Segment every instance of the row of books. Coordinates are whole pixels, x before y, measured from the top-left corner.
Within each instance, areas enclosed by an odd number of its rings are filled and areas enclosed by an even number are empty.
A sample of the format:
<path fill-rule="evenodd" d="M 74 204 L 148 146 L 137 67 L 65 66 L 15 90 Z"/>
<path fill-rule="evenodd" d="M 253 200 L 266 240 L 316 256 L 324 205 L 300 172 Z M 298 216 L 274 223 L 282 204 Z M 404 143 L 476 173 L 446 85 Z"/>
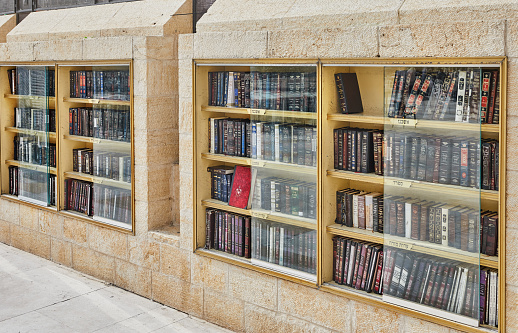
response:
<path fill-rule="evenodd" d="M 252 208 L 266 211 L 307 218 L 316 219 L 317 205 L 317 195 L 316 184 L 308 182 L 276 177 L 257 177 L 252 199 Z"/>
<path fill-rule="evenodd" d="M 70 71 L 70 97 L 74 98 L 105 99 L 130 101 L 130 81 L 129 70 L 83 70 L 81 71 Z"/>
<path fill-rule="evenodd" d="M 124 223 L 130 225 L 132 224 L 132 210 L 131 191 L 110 186 L 95 184 L 93 187 L 93 198 L 92 202 L 93 214 L 94 216 L 108 219 Z"/>
<path fill-rule="evenodd" d="M 45 69 L 41 67 L 37 68 L 33 68 L 20 66 L 13 69 L 7 70 L 8 78 L 10 85 L 11 94 L 20 95 L 43 96 L 55 96 L 55 70 Z"/>
<path fill-rule="evenodd" d="M 72 179 L 65 179 L 64 183 L 65 187 L 64 193 L 65 195 L 65 200 L 64 209 L 74 211 L 91 216 L 93 215 L 93 203 L 92 199 L 93 193 L 93 184 L 90 182 Z"/>
<path fill-rule="evenodd" d="M 383 175 L 383 131 L 344 127 L 342 128 L 334 129 L 334 168 L 338 170 L 342 170 L 355 172 L 368 173 L 374 172 L 378 175 Z"/>
<path fill-rule="evenodd" d="M 43 202 L 46 202 L 52 206 L 56 206 L 56 188 L 57 190 L 56 176 L 51 174 L 26 169 L 15 166 L 9 166 L 8 170 L 9 174 L 9 186 L 8 193 L 15 196 L 19 195 Z"/>
<path fill-rule="evenodd" d="M 55 109 L 50 109 L 46 110 L 42 109 L 27 108 L 23 108 L 17 107 L 14 113 L 14 124 L 16 128 L 28 129 L 32 130 L 41 131 L 56 132 L 56 126 Z M 46 117 L 48 114 L 48 122 L 47 124 Z"/>
<path fill-rule="evenodd" d="M 228 203 L 231 194 L 233 177 L 235 168 L 228 166 L 221 165 L 219 166 L 208 167 L 207 171 L 211 173 L 211 198 Z"/>
<path fill-rule="evenodd" d="M 89 148 L 77 148 L 73 150 L 73 171 L 111 179 L 131 183 L 131 157 L 129 154 L 101 151 L 95 151 Z"/>
<path fill-rule="evenodd" d="M 481 324 L 489 325 L 494 327 L 498 327 L 498 290 L 499 286 L 498 277 L 498 271 L 486 268 L 480 271 L 480 311 L 479 318 Z"/>
<path fill-rule="evenodd" d="M 341 237 L 333 237 L 333 281 L 341 285 L 346 285 L 353 288 L 371 293 L 382 294 L 383 292 L 382 276 L 383 268 L 383 255 L 384 251 L 381 245 L 365 243 Z"/>
<path fill-rule="evenodd" d="M 131 132 L 131 116 L 129 107 L 125 106 L 103 106 L 91 108 L 69 108 L 69 134 L 74 135 L 104 139 L 117 141 L 130 142 Z"/>
<path fill-rule="evenodd" d="M 217 106 L 264 109 L 307 112 L 316 112 L 316 72 L 244 72 L 220 71 L 220 72 L 208 72 L 209 92 L 209 102 L 211 106 Z"/>
<path fill-rule="evenodd" d="M 251 258 L 251 218 L 248 216 L 244 216 L 216 209 L 206 209 L 206 240 L 205 249 L 214 249 L 242 257 Z"/>
<path fill-rule="evenodd" d="M 458 70 L 452 69 L 428 69 L 418 70 L 412 69 L 395 71 L 390 102 L 388 113 L 388 117 L 437 120 L 444 121 L 497 124 L 499 123 L 500 104 L 500 95 L 499 74 L 498 70 L 483 70 L 470 68 Z"/>
<path fill-rule="evenodd" d="M 479 211 L 466 207 L 396 196 L 383 195 L 379 193 L 370 193 L 352 189 L 345 189 L 337 192 L 336 199 L 337 210 L 336 223 L 351 227 L 355 227 L 415 240 L 425 241 L 455 248 L 471 252 L 479 252 L 491 256 L 497 256 L 498 232 L 498 213 L 489 211 Z"/>
<path fill-rule="evenodd" d="M 317 231 L 294 226 L 276 223 L 260 219 L 252 219 L 252 258 L 309 273 L 316 274 L 317 252 Z"/>
<path fill-rule="evenodd" d="M 21 134 L 17 134 L 14 138 L 13 142 L 14 144 L 14 160 L 39 165 L 47 165 L 51 167 L 56 167 L 56 145 L 53 143 L 49 143 L 38 136 L 27 135 Z"/>
<path fill-rule="evenodd" d="M 251 137 L 250 119 L 229 118 L 223 117 L 221 118 L 209 118 L 209 152 L 215 154 L 224 154 L 230 156 L 247 157 L 251 157 L 251 151 L 250 147 Z"/>

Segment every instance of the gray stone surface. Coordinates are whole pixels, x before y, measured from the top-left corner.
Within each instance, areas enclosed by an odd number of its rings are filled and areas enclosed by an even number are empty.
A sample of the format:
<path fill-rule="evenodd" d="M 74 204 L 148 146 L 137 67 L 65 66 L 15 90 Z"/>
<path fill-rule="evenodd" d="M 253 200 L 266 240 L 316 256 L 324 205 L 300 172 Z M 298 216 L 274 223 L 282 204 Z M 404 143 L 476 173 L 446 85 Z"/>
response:
<path fill-rule="evenodd" d="M 229 331 L 199 319 L 191 317 L 184 313 L 115 287 L 67 268 L 9 246 L 0 243 L 0 332 L 50 332 L 54 333 L 67 332 L 125 332 L 205 332 L 224 333 Z"/>

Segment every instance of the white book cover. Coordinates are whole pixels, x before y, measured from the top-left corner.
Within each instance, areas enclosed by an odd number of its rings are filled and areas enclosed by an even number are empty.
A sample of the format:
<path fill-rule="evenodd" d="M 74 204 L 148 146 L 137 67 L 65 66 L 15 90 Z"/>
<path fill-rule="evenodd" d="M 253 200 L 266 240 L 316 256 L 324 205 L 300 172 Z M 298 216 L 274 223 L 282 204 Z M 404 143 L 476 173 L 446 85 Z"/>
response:
<path fill-rule="evenodd" d="M 270 226 L 269 229 L 269 243 L 268 247 L 269 251 L 269 259 L 268 261 L 273 263 L 275 258 L 275 251 L 274 253 L 275 247 L 275 238 L 274 227 Z"/>
<path fill-rule="evenodd" d="M 280 232 L 279 253 L 279 265 L 283 266 L 284 264 L 284 228 L 282 227 L 280 227 L 279 234 Z"/>
<path fill-rule="evenodd" d="M 464 105 L 462 118 L 462 122 L 466 122 L 465 123 L 469 122 L 470 104 L 472 92 L 472 80 L 474 75 L 473 72 L 475 71 L 471 70 L 466 72 L 466 84 L 464 96 Z"/>
<path fill-rule="evenodd" d="M 353 226 L 354 228 L 358 228 L 358 198 L 359 194 L 354 194 L 353 197 Z"/>
<path fill-rule="evenodd" d="M 234 83 L 234 77 L 233 72 L 229 72 L 228 75 L 228 81 L 227 100 L 227 107 L 233 107 L 235 106 L 235 102 Z"/>
<path fill-rule="evenodd" d="M 124 157 L 120 156 L 119 159 L 119 181 L 123 181 L 124 179 Z"/>
<path fill-rule="evenodd" d="M 455 312 L 461 314 L 464 306 L 464 304 L 467 284 L 468 270 L 469 269 L 463 267 L 458 291 L 458 295 L 456 308 Z"/>
<path fill-rule="evenodd" d="M 411 226 L 412 208 L 412 202 L 405 202 L 405 238 L 411 238 Z"/>
<path fill-rule="evenodd" d="M 455 119 L 456 122 L 462 122 L 463 120 L 464 101 L 466 85 L 466 71 L 459 71 L 458 83 L 457 98 L 456 108 Z"/>
<path fill-rule="evenodd" d="M 210 153 L 215 153 L 215 120 L 214 118 L 210 118 Z"/>
<path fill-rule="evenodd" d="M 263 123 L 259 122 L 257 123 L 256 124 L 256 158 L 259 160 L 263 159 L 262 154 L 262 139 L 263 141 L 262 134 L 262 127 Z"/>
<path fill-rule="evenodd" d="M 489 312 L 489 319 L 488 324 L 491 326 L 495 326 L 496 322 L 496 318 L 497 296 L 497 273 L 492 271 L 490 273 L 491 276 L 490 281 L 490 296 L 489 309 L 487 309 Z"/>
<path fill-rule="evenodd" d="M 441 229 L 442 227 L 441 233 L 442 245 L 444 246 L 448 246 L 448 234 L 449 230 L 448 229 L 449 209 L 454 208 L 450 206 L 443 206 L 442 209 L 442 214 Z"/>
<path fill-rule="evenodd" d="M 349 260 L 349 265 L 347 273 L 347 284 L 350 284 L 353 275 L 352 273 L 355 261 L 356 247 L 357 245 L 351 245 Z"/>
<path fill-rule="evenodd" d="M 426 288 L 428 283 L 429 275 L 431 268 L 432 265 L 427 265 L 425 277 L 423 281 L 420 289 L 422 289 L 420 301 L 419 303 L 423 303 L 424 298 L 426 293 Z"/>
<path fill-rule="evenodd" d="M 281 137 L 280 128 L 280 124 L 276 123 L 275 123 L 274 127 L 275 145 L 275 161 L 280 162 L 280 141 Z"/>
<path fill-rule="evenodd" d="M 373 228 L 373 197 L 374 193 L 370 193 L 365 195 L 365 224 L 366 230 L 372 230 Z"/>
<path fill-rule="evenodd" d="M 276 195 L 275 188 L 276 184 L 275 180 L 271 180 L 271 191 L 270 189 L 271 211 L 274 212 L 275 210 L 275 204 L 276 198 L 275 193 Z"/>
<path fill-rule="evenodd" d="M 454 273 L 453 281 L 449 298 L 448 303 L 446 310 L 450 312 L 452 312 L 452 303 L 453 305 L 455 301 L 456 289 L 456 285 L 460 267 L 458 267 L 456 271 Z"/>
<path fill-rule="evenodd" d="M 251 149 L 251 154 L 253 159 L 257 159 L 257 124 L 256 122 L 252 122 L 251 125 L 251 143 L 250 141 Z"/>

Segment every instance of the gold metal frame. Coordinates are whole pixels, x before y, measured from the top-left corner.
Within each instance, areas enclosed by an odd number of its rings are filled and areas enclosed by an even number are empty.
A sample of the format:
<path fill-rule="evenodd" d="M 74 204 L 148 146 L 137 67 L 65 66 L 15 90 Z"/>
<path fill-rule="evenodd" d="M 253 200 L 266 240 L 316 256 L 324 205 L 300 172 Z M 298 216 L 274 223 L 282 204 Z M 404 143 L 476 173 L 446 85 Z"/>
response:
<path fill-rule="evenodd" d="M 205 223 L 200 218 L 198 208 L 202 206 L 202 199 L 197 192 L 199 150 L 197 146 L 199 126 L 206 127 L 205 123 L 198 124 L 197 117 L 202 102 L 198 105 L 197 79 L 206 83 L 206 78 L 197 78 L 198 65 L 216 66 L 277 65 L 304 64 L 313 65 L 317 61 L 317 85 L 318 105 L 317 109 L 318 147 L 319 151 L 317 168 L 318 196 L 317 234 L 319 239 L 317 261 L 317 285 L 319 289 L 379 307 L 467 332 L 484 332 L 484 327 L 473 327 L 403 307 L 386 303 L 378 297 L 340 288 L 326 283 L 324 269 L 327 264 L 324 258 L 328 254 L 329 243 L 326 239 L 331 233 L 340 234 L 339 231 L 332 231 L 325 226 L 324 208 L 324 185 L 328 172 L 325 168 L 323 146 L 324 130 L 329 130 L 329 121 L 334 120 L 356 123 L 370 124 L 375 128 L 383 128 L 384 120 L 376 118 L 369 121 L 364 117 L 351 115 L 344 119 L 332 119 L 340 116 L 326 116 L 323 96 L 326 92 L 323 83 L 325 66 L 348 67 L 363 67 L 407 66 L 418 65 L 422 66 L 489 65 L 500 68 L 500 125 L 483 125 L 481 130 L 493 136 L 498 135 L 500 144 L 499 189 L 498 194 L 481 191 L 481 201 L 488 200 L 496 203 L 499 213 L 499 258 L 481 257 L 481 264 L 488 267 L 498 268 L 499 276 L 499 323 L 498 332 L 505 332 L 505 196 L 506 174 L 506 117 L 507 57 L 485 57 L 483 58 L 393 58 L 389 59 L 373 58 L 341 59 L 193 59 L 192 67 L 193 143 L 193 252 L 218 260 L 297 283 L 314 287 L 313 283 L 244 262 L 237 257 L 221 255 L 198 247 L 199 227 Z M 358 233 L 348 236 L 373 242 L 372 236 Z M 349 181 L 366 181 L 366 177 L 376 178 L 371 176 L 351 175 Z M 372 188 L 383 187 L 383 179 L 372 179 Z"/>

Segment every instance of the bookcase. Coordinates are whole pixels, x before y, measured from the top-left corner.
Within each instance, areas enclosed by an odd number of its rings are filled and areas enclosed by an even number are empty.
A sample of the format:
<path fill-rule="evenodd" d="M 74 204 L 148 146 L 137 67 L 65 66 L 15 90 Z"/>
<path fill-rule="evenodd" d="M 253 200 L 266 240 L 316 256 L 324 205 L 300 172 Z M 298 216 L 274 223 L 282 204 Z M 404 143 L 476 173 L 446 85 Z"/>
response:
<path fill-rule="evenodd" d="M 20 64 L 0 66 L 2 96 L 1 137 L 1 155 L 2 195 L 8 197 L 55 210 L 66 215 L 126 231 L 132 231 L 134 226 L 133 211 L 133 194 L 132 87 L 131 62 L 52 63 L 30 65 Z"/>
<path fill-rule="evenodd" d="M 463 330 L 478 331 L 482 328 L 504 331 L 505 288 L 505 126 L 506 58 L 463 58 L 459 59 L 402 59 L 254 60 L 194 60 L 194 159 L 195 251 L 201 254 L 301 283 L 316 285 L 323 290 Z M 283 128 L 290 128 L 289 144 L 293 149 L 296 129 L 305 126 L 312 128 L 311 163 L 283 163 Z M 244 210 L 228 204 L 228 197 L 221 197 L 221 191 L 230 195 L 237 166 L 250 166 L 250 203 Z M 315 189 L 315 211 L 311 218 L 289 214 L 272 198 L 282 191 L 297 199 L 299 207 L 310 203 L 312 199 L 304 187 L 307 183 Z M 250 218 L 251 229 L 243 228 L 244 235 L 233 236 L 232 221 L 218 235 L 218 218 L 226 222 L 228 214 Z M 233 138 L 235 133 L 250 141 L 250 152 L 237 156 L 234 150 L 218 150 L 217 144 Z M 227 247 L 220 247 L 221 236 L 247 244 L 251 255 L 249 259 Z M 302 266 L 290 267 L 283 261 L 298 244 L 303 244 L 295 253 L 314 265 L 307 271 Z M 300 239 L 287 232 L 289 224 L 305 231 Z M 233 127 L 236 122 L 245 129 L 241 132 Z M 285 87 L 280 73 L 287 73 Z M 298 211 L 290 200 L 292 213 Z M 252 94 L 252 103 L 247 100 L 247 93 Z M 289 102 L 283 106 L 283 93 Z M 315 74 L 314 88 L 309 82 Z"/>

